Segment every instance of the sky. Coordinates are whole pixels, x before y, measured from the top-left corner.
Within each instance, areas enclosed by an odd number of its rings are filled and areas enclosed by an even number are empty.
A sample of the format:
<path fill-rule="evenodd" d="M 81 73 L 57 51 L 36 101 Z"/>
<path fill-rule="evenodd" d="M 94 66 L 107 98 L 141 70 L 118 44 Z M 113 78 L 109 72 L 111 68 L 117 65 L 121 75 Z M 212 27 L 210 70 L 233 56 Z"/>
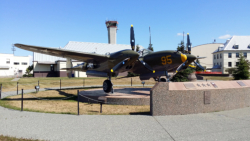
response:
<path fill-rule="evenodd" d="M 64 47 L 70 41 L 108 43 L 108 34 L 105 22 L 107 20 L 116 20 L 119 22 L 117 34 L 117 44 L 130 44 L 130 27 L 133 23 L 135 34 L 135 43 L 147 48 L 149 44 L 149 25 L 151 29 L 151 41 L 155 51 L 166 50 L 176 50 L 177 46 L 183 39 L 183 32 L 189 33 L 193 48 L 198 45 L 212 43 L 215 38 L 217 43 L 223 43 L 229 38 L 234 35 L 243 36 L 250 36 L 250 13 L 249 9 L 250 1 L 248 0 L 172 0 L 119 0 L 111 0 L 107 1 L 103 0 L 29 0 L 0 0 L 0 53 L 12 54 L 12 44 L 17 43 L 48 47 Z M 31 52 L 16 48 L 15 56 L 23 56 L 34 55 Z"/>

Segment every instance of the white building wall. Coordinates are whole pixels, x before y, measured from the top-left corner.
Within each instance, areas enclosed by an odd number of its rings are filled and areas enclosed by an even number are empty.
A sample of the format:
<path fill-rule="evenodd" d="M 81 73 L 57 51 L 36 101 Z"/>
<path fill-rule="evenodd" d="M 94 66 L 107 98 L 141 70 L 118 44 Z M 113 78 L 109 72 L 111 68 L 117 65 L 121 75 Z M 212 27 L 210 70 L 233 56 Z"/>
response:
<path fill-rule="evenodd" d="M 0 76 L 3 77 L 7 77 L 12 76 L 21 75 L 25 74 L 27 68 L 30 64 L 29 63 L 29 57 L 27 56 L 15 56 L 12 54 L 0 54 L 0 66 L 4 67 L 8 67 L 6 68 L 4 68 L 0 69 Z M 15 61 L 18 64 L 14 65 Z M 9 63 L 7 62 L 8 60 L 9 62 Z M 23 73 L 18 73 L 21 72 Z"/>
<path fill-rule="evenodd" d="M 50 65 L 46 64 L 38 64 L 38 62 L 33 62 L 34 67 L 33 65 L 34 72 L 37 71 L 35 72 L 44 71 L 50 71 L 51 67 L 50 69 Z"/>
<path fill-rule="evenodd" d="M 203 57 L 207 57 L 203 59 L 199 59 L 199 61 L 202 66 L 206 66 L 206 68 L 212 68 L 214 66 L 213 63 L 213 55 L 212 53 L 217 49 L 218 49 L 219 46 L 223 44 L 221 43 L 210 43 L 212 44 L 207 44 L 196 46 L 191 48 L 191 54 L 196 56 Z"/>

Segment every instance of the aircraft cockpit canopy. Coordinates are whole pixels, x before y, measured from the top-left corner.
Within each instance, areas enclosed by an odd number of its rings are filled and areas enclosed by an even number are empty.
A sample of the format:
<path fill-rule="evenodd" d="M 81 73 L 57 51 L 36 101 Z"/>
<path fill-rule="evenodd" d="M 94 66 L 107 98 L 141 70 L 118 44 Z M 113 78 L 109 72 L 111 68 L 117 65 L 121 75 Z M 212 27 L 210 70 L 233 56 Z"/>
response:
<path fill-rule="evenodd" d="M 142 57 L 143 57 L 148 54 L 153 53 L 153 51 L 146 49 L 142 49 L 138 51 L 138 52 L 141 58 Z"/>

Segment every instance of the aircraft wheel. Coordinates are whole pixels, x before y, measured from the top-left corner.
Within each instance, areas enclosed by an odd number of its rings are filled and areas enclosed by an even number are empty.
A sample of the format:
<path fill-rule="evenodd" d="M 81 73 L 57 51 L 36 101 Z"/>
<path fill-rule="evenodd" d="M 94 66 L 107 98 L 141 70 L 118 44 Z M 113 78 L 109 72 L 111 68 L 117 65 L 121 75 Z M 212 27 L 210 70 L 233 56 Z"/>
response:
<path fill-rule="evenodd" d="M 160 78 L 160 82 L 167 82 L 165 78 Z"/>
<path fill-rule="evenodd" d="M 112 88 L 112 84 L 110 80 L 105 80 L 103 83 L 103 88 L 104 92 L 108 93 L 111 92 Z"/>

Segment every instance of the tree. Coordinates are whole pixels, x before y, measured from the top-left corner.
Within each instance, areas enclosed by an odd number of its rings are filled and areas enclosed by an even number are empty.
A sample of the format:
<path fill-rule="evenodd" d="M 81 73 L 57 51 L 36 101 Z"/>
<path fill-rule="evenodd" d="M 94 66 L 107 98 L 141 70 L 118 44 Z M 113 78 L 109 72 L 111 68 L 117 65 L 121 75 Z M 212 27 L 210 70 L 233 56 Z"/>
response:
<path fill-rule="evenodd" d="M 239 62 L 240 63 L 236 66 L 236 70 L 233 72 L 233 76 L 235 80 L 248 79 L 249 77 L 249 69 L 250 63 L 249 65 L 248 59 L 247 61 L 241 52 L 238 60 Z"/>
<path fill-rule="evenodd" d="M 181 82 L 190 81 L 188 79 L 188 75 L 192 73 L 193 72 L 195 71 L 191 68 L 189 66 L 188 68 L 180 71 L 171 79 L 171 81 L 176 82 Z"/>
<path fill-rule="evenodd" d="M 185 45 L 184 47 L 184 42 L 182 40 L 178 45 L 177 47 L 177 51 L 179 51 L 183 53 L 186 53 L 184 51 Z"/>
<path fill-rule="evenodd" d="M 33 65 L 32 65 L 28 67 L 27 68 L 24 76 L 30 76 L 30 73 L 33 69 Z"/>
<path fill-rule="evenodd" d="M 137 53 L 140 49 L 139 44 L 137 44 L 136 47 L 136 51 Z"/>
<path fill-rule="evenodd" d="M 195 71 L 191 68 L 189 67 L 185 69 L 178 72 L 171 80 L 172 81 L 177 82 L 181 82 L 188 81 L 188 75 L 192 73 L 193 72 Z M 182 51 L 180 52 L 184 53 L 184 46 L 185 48 L 184 43 L 182 40 L 179 45 L 178 43 L 177 50 L 178 51 Z"/>
<path fill-rule="evenodd" d="M 154 51 L 153 49 L 153 45 L 152 47 L 153 44 L 149 44 L 148 50 Z"/>

